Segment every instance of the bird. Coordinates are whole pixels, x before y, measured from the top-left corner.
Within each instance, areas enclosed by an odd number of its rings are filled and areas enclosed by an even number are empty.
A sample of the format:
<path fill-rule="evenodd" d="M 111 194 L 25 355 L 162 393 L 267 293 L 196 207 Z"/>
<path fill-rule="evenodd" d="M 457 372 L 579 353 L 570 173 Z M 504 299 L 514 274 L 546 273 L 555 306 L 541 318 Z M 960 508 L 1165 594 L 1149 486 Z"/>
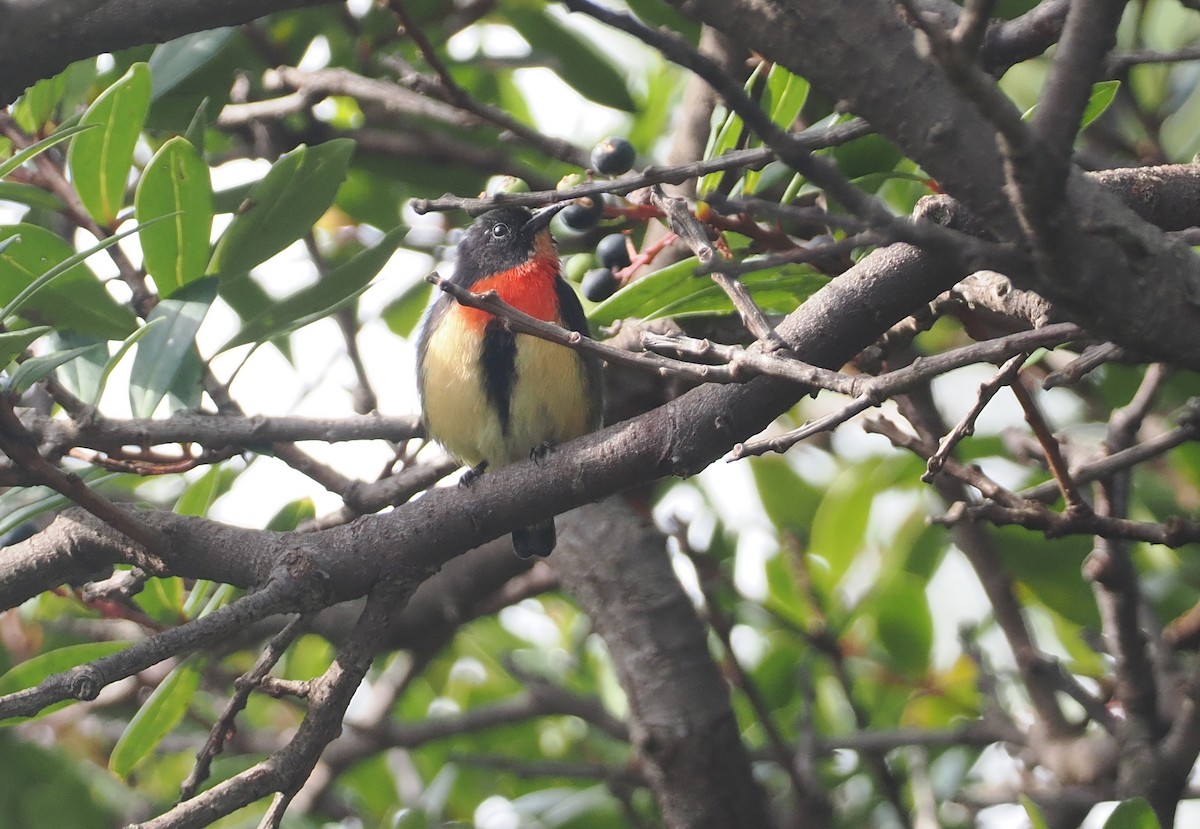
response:
<path fill-rule="evenodd" d="M 595 356 L 530 335 L 513 332 L 504 319 L 461 304 L 444 292 L 429 307 L 422 321 L 417 346 L 417 376 L 425 434 L 437 441 L 455 460 L 470 467 L 462 482 L 468 484 L 484 471 L 532 457 L 536 460 L 553 447 L 598 429 L 602 414 L 601 363 Z M 550 220 L 566 203 L 560 203 L 535 211 L 519 206 L 505 206 L 487 211 L 475 218 L 460 240 L 450 282 L 476 293 L 495 291 L 504 302 L 536 318 L 589 336 L 588 324 L 578 297 L 562 276 L 556 245 L 549 229 Z M 512 549 L 521 558 L 549 556 L 557 542 L 554 517 L 512 532 Z"/>

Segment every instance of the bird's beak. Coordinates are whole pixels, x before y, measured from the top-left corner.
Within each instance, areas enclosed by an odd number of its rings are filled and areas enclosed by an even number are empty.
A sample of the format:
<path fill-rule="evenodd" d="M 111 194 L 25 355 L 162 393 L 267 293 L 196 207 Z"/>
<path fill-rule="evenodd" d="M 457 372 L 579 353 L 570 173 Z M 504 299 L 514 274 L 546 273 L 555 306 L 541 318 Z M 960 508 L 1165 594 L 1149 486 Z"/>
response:
<path fill-rule="evenodd" d="M 568 206 L 571 202 L 565 201 L 550 205 L 535 211 L 525 228 L 531 233 L 536 233 L 547 227 L 555 215 L 561 210 Z"/>

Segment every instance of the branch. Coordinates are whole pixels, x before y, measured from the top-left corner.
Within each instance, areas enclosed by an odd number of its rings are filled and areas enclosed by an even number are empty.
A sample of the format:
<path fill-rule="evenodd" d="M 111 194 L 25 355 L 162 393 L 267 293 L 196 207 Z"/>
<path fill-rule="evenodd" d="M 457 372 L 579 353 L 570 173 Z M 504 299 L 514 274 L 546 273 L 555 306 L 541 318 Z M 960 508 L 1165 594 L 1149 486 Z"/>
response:
<path fill-rule="evenodd" d="M 814 0 L 675 0 L 687 13 L 811 81 L 814 88 L 864 118 L 992 228 L 1000 238 L 1015 241 L 1022 236 L 1011 204 L 1005 200 L 1004 161 L 996 147 L 994 126 L 937 69 L 915 52 L 912 33 L 889 4 L 868 0 L 845 0 L 835 4 Z M 1077 170 L 1069 172 L 1065 211 L 1074 217 L 1075 228 L 1060 234 L 1053 273 L 1009 272 L 1018 286 L 1040 291 L 1093 333 L 1140 352 L 1193 368 L 1200 367 L 1200 309 L 1194 286 L 1200 283 L 1200 260 L 1188 249 L 1141 222 Z M 1144 291 L 1144 284 L 1155 284 L 1155 291 Z"/>
<path fill-rule="evenodd" d="M 400 441 L 423 437 L 418 416 L 385 417 L 376 415 L 350 418 L 318 418 L 282 416 L 208 414 L 187 412 L 177 413 L 166 419 L 120 419 L 104 417 L 94 412 L 79 420 L 45 417 L 30 411 L 22 413 L 22 421 L 45 450 L 62 452 L 66 447 L 85 447 L 101 451 L 115 450 L 130 445 L 146 447 L 169 444 L 199 444 L 210 448 L 249 447 L 279 442 L 314 441 L 329 442 L 372 440 Z"/>
<path fill-rule="evenodd" d="M 10 103 L 28 86 L 40 79 L 54 75 L 76 60 L 147 43 L 161 43 L 190 33 L 227 26 L 238 25 L 274 12 L 327 4 L 333 0 L 104 0 L 58 0 L 52 3 L 41 0 L 7 0 L 0 4 L 0 108 Z"/>
<path fill-rule="evenodd" d="M 461 210 L 474 214 L 502 205 L 540 206 L 550 203 L 600 195 L 605 193 L 622 195 L 656 184 L 680 184 L 711 172 L 742 168 L 757 170 L 776 160 L 776 153 L 770 147 L 729 151 L 718 158 L 671 166 L 654 166 L 610 180 L 599 180 L 564 189 L 512 194 L 501 193 L 485 198 L 463 198 L 447 195 L 437 199 L 414 199 L 409 204 L 419 214 L 436 211 Z M 794 135 L 797 145 L 813 150 L 838 146 L 873 132 L 870 126 L 859 118 L 845 123 L 829 127 L 809 129 Z"/>

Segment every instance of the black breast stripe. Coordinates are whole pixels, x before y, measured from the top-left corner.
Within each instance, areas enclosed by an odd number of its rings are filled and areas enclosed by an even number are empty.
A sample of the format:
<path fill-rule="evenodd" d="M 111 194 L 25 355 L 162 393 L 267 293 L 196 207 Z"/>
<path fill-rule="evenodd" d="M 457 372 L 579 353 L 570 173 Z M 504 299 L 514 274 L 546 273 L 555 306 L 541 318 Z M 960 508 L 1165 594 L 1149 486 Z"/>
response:
<path fill-rule="evenodd" d="M 496 407 L 503 434 L 508 434 L 510 415 L 510 397 L 516 378 L 516 343 L 515 334 L 506 328 L 502 321 L 492 318 L 486 325 L 482 339 L 481 350 L 481 360 L 485 390 L 488 397 Z"/>

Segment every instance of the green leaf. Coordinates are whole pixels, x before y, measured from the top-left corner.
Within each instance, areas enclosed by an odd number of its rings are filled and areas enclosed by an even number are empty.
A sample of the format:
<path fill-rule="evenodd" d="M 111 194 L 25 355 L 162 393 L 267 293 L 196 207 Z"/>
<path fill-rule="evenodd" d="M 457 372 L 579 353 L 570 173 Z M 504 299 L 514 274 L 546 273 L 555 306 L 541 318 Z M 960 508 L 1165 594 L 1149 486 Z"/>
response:
<path fill-rule="evenodd" d="M 636 280 L 591 310 L 589 318 L 593 325 L 608 325 L 618 319 L 629 318 L 649 319 L 704 314 L 719 314 L 732 313 L 734 308 L 724 291 L 707 276 L 699 277 L 693 274 L 698 260 L 691 257 Z M 808 265 L 788 264 L 745 274 L 740 278 L 755 300 L 765 311 L 786 313 L 793 310 L 829 280 Z"/>
<path fill-rule="evenodd" d="M 13 108 L 13 116 L 20 127 L 29 133 L 37 133 L 49 121 L 62 97 L 65 88 L 67 77 L 65 71 L 50 78 L 45 78 L 26 90 Z"/>
<path fill-rule="evenodd" d="M 13 182 L 0 182 L 0 201 L 8 201 L 50 211 L 59 211 L 65 208 L 64 202 L 55 195 L 37 186 Z"/>
<path fill-rule="evenodd" d="M 190 484 L 175 504 L 174 511 L 178 515 L 205 516 L 212 505 L 231 486 L 233 478 L 218 466 L 211 466 L 200 478 Z"/>
<path fill-rule="evenodd" d="M 795 533 L 802 538 L 806 538 L 824 488 L 812 485 L 795 472 L 786 458 L 774 456 L 763 456 L 750 459 L 750 467 L 763 509 L 775 527 Z"/>
<path fill-rule="evenodd" d="M 136 191 L 135 206 L 137 220 L 144 225 L 155 219 L 164 219 L 151 226 L 145 226 L 140 235 L 146 267 L 164 298 L 204 275 L 209 253 L 209 245 L 213 215 L 213 199 L 208 167 L 193 146 L 184 138 L 176 136 L 163 145 L 147 165 Z"/>
<path fill-rule="evenodd" d="M 1086 129 L 1105 112 L 1112 103 L 1120 87 L 1120 80 L 1107 80 L 1094 84 L 1083 114 L 1081 119 L 1080 130 Z"/>
<path fill-rule="evenodd" d="M 1094 84 L 1091 91 L 1082 116 L 1079 131 L 1086 129 L 1106 111 L 1113 101 L 1120 86 L 1120 80 L 1107 80 Z M 1027 121 L 1031 120 L 1037 109 L 1038 104 L 1034 104 L 1022 114 L 1022 120 Z"/>
<path fill-rule="evenodd" d="M 200 684 L 200 672 L 197 660 L 189 659 L 176 666 L 150 696 L 134 716 L 117 742 L 110 757 L 109 770 L 121 777 L 127 777 L 136 765 L 151 753 L 160 742 L 184 717 Z"/>
<path fill-rule="evenodd" d="M 403 240 L 406 228 L 397 228 L 386 234 L 375 246 L 363 251 L 313 284 L 278 302 L 272 304 L 260 314 L 246 321 L 239 332 L 220 348 L 220 352 L 247 343 L 265 340 L 288 333 L 327 316 L 350 302 L 365 290 Z"/>
<path fill-rule="evenodd" d="M 145 63 L 135 63 L 125 75 L 100 95 L 82 116 L 81 125 L 97 125 L 99 129 L 75 136 L 68 154 L 68 163 L 77 192 L 88 211 L 97 222 L 107 227 L 122 209 L 134 149 L 148 110 L 151 90 L 150 71 Z"/>
<path fill-rule="evenodd" d="M 93 351 L 84 352 L 77 358 L 62 365 L 55 372 L 56 379 L 69 391 L 81 400 L 88 401 L 96 399 L 105 367 L 110 358 L 107 346 Z M 81 334 L 68 330 L 54 331 L 49 340 L 51 350 L 58 351 L 106 343 L 107 341 L 97 337 Z"/>
<path fill-rule="evenodd" d="M 612 61 L 589 41 L 561 23 L 540 4 L 514 3 L 504 8 L 504 12 L 511 24 L 533 49 L 535 59 L 549 57 L 547 64 L 566 83 L 585 97 L 597 103 L 627 112 L 636 112 L 636 103 L 630 95 L 623 76 Z"/>
<path fill-rule="evenodd" d="M 1050 610 L 1077 624 L 1094 629 L 1100 628 L 1100 621 L 1094 595 L 1089 584 L 1080 577 L 1080 569 L 1091 548 L 1090 540 L 1083 536 L 1074 536 L 1052 539 L 1020 527 L 990 527 L 989 532 L 994 538 L 1004 564 L 1016 579 Z"/>
<path fill-rule="evenodd" d="M 48 326 L 39 326 L 22 330 L 5 332 L 0 332 L 0 367 L 6 366 L 14 359 L 22 354 L 27 347 L 39 337 L 54 330 Z"/>
<path fill-rule="evenodd" d="M 280 157 L 264 177 L 250 190 L 243 209 L 237 214 L 218 242 L 208 269 L 208 273 L 219 273 L 223 280 L 244 276 L 252 269 L 305 235 L 320 218 L 332 202 L 346 174 L 355 144 L 349 139 L 336 139 L 314 147 L 302 146 Z"/>
<path fill-rule="evenodd" d="M 813 518 L 808 554 L 821 557 L 829 566 L 829 580 L 826 586 L 832 589 L 837 585 L 865 544 L 868 519 L 874 497 L 880 487 L 873 474 L 879 466 L 879 461 L 868 460 L 847 468 L 840 473 L 827 488 Z"/>
<path fill-rule="evenodd" d="M 0 535 L 7 533 L 41 514 L 60 509 L 70 503 L 67 498 L 45 487 L 33 487 L 29 488 L 12 489 L 0 495 Z M 80 476 L 90 488 L 97 488 L 106 483 L 136 480 L 141 481 L 140 476 L 123 473 L 113 473 L 105 474 L 99 470 L 93 469 L 86 471 Z"/>
<path fill-rule="evenodd" d="M 718 158 L 736 147 L 740 141 L 743 131 L 742 118 L 732 111 L 726 114 L 723 108 L 719 107 L 714 110 L 712 118 L 712 125 L 704 158 L 709 160 Z M 701 199 L 718 188 L 726 171 L 717 171 L 703 175 L 697 183 L 697 198 Z"/>
<path fill-rule="evenodd" d="M 160 325 L 166 322 L 161 318 L 150 320 L 125 339 L 115 353 L 107 360 L 100 373 L 91 401 L 91 406 L 97 406 L 104 392 L 109 378 L 112 372 L 132 347 L 156 326 Z"/>
<path fill-rule="evenodd" d="M 409 337 L 419 323 L 428 304 L 433 286 L 423 279 L 418 279 L 398 297 L 389 303 L 382 313 L 382 319 L 391 331 L 401 337 Z"/>
<path fill-rule="evenodd" d="M 0 241 L 19 235 L 20 240 L 0 248 L 0 302 L 5 303 L 0 319 L 5 319 L 25 307 L 20 316 L 35 322 L 42 322 L 109 339 L 122 339 L 134 330 L 136 319 L 132 312 L 112 298 L 99 280 L 83 263 L 85 259 L 137 231 L 131 230 L 110 237 L 84 251 L 77 252 L 65 241 L 45 228 L 23 223 L 0 228 Z"/>
<path fill-rule="evenodd" d="M 0 164 L 0 179 L 41 153 L 66 140 L 78 134 L 96 128 L 94 124 L 82 124 L 64 128 L 49 136 L 22 150 Z"/>
<path fill-rule="evenodd" d="M 56 352 L 32 358 L 23 362 L 11 376 L 8 389 L 11 393 L 21 394 L 39 380 L 43 379 L 60 366 L 84 354 L 104 348 L 103 344 L 94 344 Z"/>
<path fill-rule="evenodd" d="M 920 677 L 928 669 L 933 641 L 933 621 L 922 580 L 907 574 L 900 574 L 885 587 L 874 604 L 876 615 L 876 633 L 880 643 L 903 674 L 915 678 Z"/>
<path fill-rule="evenodd" d="M 807 80 L 794 74 L 779 64 L 773 64 L 767 78 L 764 104 L 768 107 L 772 122 L 785 131 L 789 131 L 791 126 L 799 116 L 809 94 L 810 86 Z M 744 190 L 748 195 L 756 192 L 764 171 L 747 170 L 744 176 Z"/>
<path fill-rule="evenodd" d="M 161 301 L 150 314 L 147 323 L 161 319 L 165 322 L 154 327 L 139 343 L 133 365 L 130 386 L 130 405 L 134 417 L 150 417 L 163 399 L 175 385 L 183 368 L 189 364 L 189 357 L 195 353 L 195 335 L 216 295 L 217 279 L 201 279 L 178 291 L 173 297 Z"/>
<path fill-rule="evenodd" d="M 1103 829 L 1161 829 L 1161 825 L 1153 810 L 1145 799 L 1137 797 L 1119 803 L 1104 824 Z"/>
<path fill-rule="evenodd" d="M 48 677 L 71 670 L 76 667 L 118 652 L 130 643 L 123 641 L 106 641 L 71 645 L 51 650 L 25 660 L 0 677 L 0 696 L 35 687 Z M 71 704 L 75 700 L 67 700 L 43 709 L 32 718 L 12 718 L 0 721 L 1 725 L 12 725 L 42 716 Z"/>
<path fill-rule="evenodd" d="M 134 598 L 134 602 L 152 618 L 165 624 L 177 624 L 187 619 L 183 614 L 184 585 L 183 579 L 178 577 L 154 577 L 147 580 L 143 588 Z"/>
<path fill-rule="evenodd" d="M 1025 810 L 1031 824 L 1031 829 L 1049 829 L 1044 817 L 1041 812 L 1040 808 L 1025 794 L 1019 794 L 1021 804 Z"/>
<path fill-rule="evenodd" d="M 135 198 L 138 221 L 143 223 L 162 218 L 154 227 L 145 227 L 141 236 L 146 268 L 154 279 L 160 295 L 167 296 L 203 276 L 209 256 L 209 235 L 212 229 L 212 186 L 209 180 L 209 169 L 193 146 L 185 138 L 174 137 L 161 147 L 146 167 Z"/>
<path fill-rule="evenodd" d="M 270 520 L 265 529 L 272 532 L 286 532 L 294 530 L 300 523 L 313 519 L 316 514 L 314 502 L 310 498 L 305 497 L 290 502 L 280 509 Z"/>
<path fill-rule="evenodd" d="M 214 59 L 221 51 L 237 31 L 235 27 L 224 27 L 189 34 L 157 46 L 151 55 L 148 64 L 153 78 L 151 100 L 156 101 L 174 89 Z"/>

